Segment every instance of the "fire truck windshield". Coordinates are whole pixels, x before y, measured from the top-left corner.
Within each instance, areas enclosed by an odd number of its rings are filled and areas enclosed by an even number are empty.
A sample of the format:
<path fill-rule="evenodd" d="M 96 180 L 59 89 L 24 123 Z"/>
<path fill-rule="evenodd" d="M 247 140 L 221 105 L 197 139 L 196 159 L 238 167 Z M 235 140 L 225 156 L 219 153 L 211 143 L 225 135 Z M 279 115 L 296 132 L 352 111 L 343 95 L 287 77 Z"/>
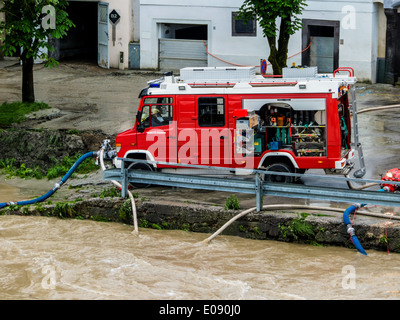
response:
<path fill-rule="evenodd" d="M 169 122 L 173 120 L 173 111 L 172 98 L 166 97 L 159 98 L 145 98 L 141 114 L 141 118 L 140 122 L 141 126 L 145 128 L 150 127 L 155 127 L 169 125 Z"/>

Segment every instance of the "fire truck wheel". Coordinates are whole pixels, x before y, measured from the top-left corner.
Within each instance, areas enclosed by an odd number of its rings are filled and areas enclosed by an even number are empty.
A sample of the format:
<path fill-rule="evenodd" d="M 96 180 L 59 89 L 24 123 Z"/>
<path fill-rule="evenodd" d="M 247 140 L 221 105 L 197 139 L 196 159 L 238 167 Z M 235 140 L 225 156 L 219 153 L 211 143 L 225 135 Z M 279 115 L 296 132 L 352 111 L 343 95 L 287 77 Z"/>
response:
<path fill-rule="evenodd" d="M 133 163 L 128 166 L 128 171 L 131 169 L 136 170 L 149 171 L 153 171 L 153 167 L 150 164 L 146 163 Z M 151 184 L 134 183 L 130 183 L 131 186 L 135 188 L 146 188 L 151 186 Z"/>
<path fill-rule="evenodd" d="M 284 175 L 265 174 L 264 177 L 264 181 L 269 182 L 288 183 L 292 183 L 293 181 L 293 177 Z M 291 166 L 285 163 L 273 163 L 275 164 L 268 165 L 266 168 L 267 171 L 281 172 L 288 173 L 293 173 Z"/>

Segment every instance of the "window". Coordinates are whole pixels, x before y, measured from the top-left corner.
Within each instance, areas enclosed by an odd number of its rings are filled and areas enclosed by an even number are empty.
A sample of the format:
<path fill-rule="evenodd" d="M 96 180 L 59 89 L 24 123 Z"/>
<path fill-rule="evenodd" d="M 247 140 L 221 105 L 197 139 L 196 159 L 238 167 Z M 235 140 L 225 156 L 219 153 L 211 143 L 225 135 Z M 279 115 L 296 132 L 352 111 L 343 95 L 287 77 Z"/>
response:
<path fill-rule="evenodd" d="M 209 97 L 207 98 L 199 98 L 198 102 L 199 110 L 199 126 L 210 127 L 216 127 L 225 125 L 225 107 L 224 98 L 218 97 Z"/>
<path fill-rule="evenodd" d="M 144 105 L 142 109 L 141 122 L 142 126 L 147 127 L 155 127 L 167 125 L 173 120 L 173 104 L 172 106 L 173 99 L 169 97 L 156 97 L 154 98 L 146 98 L 144 101 Z"/>
<path fill-rule="evenodd" d="M 232 36 L 257 36 L 256 27 L 257 26 L 256 21 L 256 17 L 247 21 L 245 21 L 242 19 L 238 19 L 237 17 L 239 13 L 237 12 L 232 12 Z"/>
<path fill-rule="evenodd" d="M 107 23 L 108 21 L 108 5 L 99 5 L 99 22 L 103 23 Z"/>

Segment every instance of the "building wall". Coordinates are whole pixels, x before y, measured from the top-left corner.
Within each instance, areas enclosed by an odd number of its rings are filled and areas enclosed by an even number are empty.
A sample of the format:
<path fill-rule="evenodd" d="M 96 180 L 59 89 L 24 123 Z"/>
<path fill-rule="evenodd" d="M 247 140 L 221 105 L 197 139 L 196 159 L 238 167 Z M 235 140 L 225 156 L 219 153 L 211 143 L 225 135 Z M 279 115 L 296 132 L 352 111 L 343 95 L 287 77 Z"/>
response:
<path fill-rule="evenodd" d="M 208 26 L 208 50 L 224 59 L 233 63 L 249 64 L 251 65 L 259 63 L 259 59 L 264 56 L 268 47 L 266 42 L 262 37 L 262 33 L 260 29 L 257 30 L 257 37 L 231 37 L 231 15 L 232 11 L 237 11 L 240 6 L 243 2 L 242 0 L 205 0 L 201 1 L 187 0 L 174 0 L 170 1 L 156 0 L 141 0 L 140 7 L 140 34 L 141 56 L 141 68 L 155 69 L 158 65 L 158 40 L 160 36 L 161 23 L 190 24 L 202 24 Z M 208 58 L 209 66 L 226 65 L 210 56 Z"/>
<path fill-rule="evenodd" d="M 340 29 L 339 66 L 348 66 L 354 68 L 359 79 L 370 80 L 374 82 L 376 78 L 376 62 L 378 51 L 378 6 L 371 1 L 346 1 L 342 0 L 330 1 L 323 1 L 309 0 L 307 9 L 303 12 L 302 17 L 307 19 L 332 20 L 340 21 Z M 301 49 L 298 45 L 300 36 L 299 32 L 292 38 L 292 44 L 296 47 L 292 47 L 294 51 Z M 300 61 L 298 56 L 296 62 Z"/>
<path fill-rule="evenodd" d="M 108 3 L 109 12 L 115 9 L 121 17 L 119 23 L 115 27 L 116 37 L 115 45 L 112 40 L 112 25 L 109 21 L 108 36 L 108 42 L 109 54 L 110 68 L 120 68 L 120 52 L 123 52 L 124 56 L 124 62 L 123 67 L 128 69 L 129 63 L 129 43 L 134 41 L 135 37 L 135 31 L 134 27 L 138 13 L 138 9 L 134 12 L 135 5 L 137 7 L 138 0 L 105 0 L 101 3 Z M 81 2 L 94 2 L 99 3 L 99 1 L 91 0 L 81 0 Z M 77 0 L 68 0 L 71 2 Z"/>
<path fill-rule="evenodd" d="M 160 36 L 160 23 L 171 23 L 206 24 L 208 28 L 208 51 L 224 60 L 235 64 L 248 65 L 259 65 L 261 59 L 267 59 L 269 55 L 269 49 L 266 38 L 263 37 L 262 30 L 258 27 L 256 37 L 232 37 L 231 13 L 239 9 L 244 0 L 204 0 L 200 2 L 192 0 L 140 0 L 140 28 L 141 68 L 148 69 L 156 69 L 158 65 L 158 40 Z M 305 19 L 332 20 L 340 21 L 339 66 L 349 66 L 355 68 L 358 78 L 374 82 L 376 78 L 376 63 L 378 55 L 378 47 L 382 49 L 383 43 L 378 39 L 383 33 L 380 20 L 382 6 L 381 1 L 365 0 L 346 1 L 346 0 L 327 1 L 307 0 L 308 5 L 301 16 Z M 289 45 L 289 56 L 302 51 L 302 30 L 292 36 Z M 214 66 L 229 65 L 208 55 L 208 66 Z M 301 54 L 299 54 L 288 60 L 288 65 L 294 64 L 301 64 Z"/>

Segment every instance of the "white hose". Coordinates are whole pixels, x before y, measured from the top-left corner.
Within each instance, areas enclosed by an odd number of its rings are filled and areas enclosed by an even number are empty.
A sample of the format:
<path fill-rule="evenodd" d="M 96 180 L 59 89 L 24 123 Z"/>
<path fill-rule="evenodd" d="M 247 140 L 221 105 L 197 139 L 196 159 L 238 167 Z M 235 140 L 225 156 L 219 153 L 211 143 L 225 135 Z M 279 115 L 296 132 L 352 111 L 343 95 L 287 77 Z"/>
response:
<path fill-rule="evenodd" d="M 395 104 L 397 105 L 390 105 L 374 107 L 364 109 L 360 110 L 357 111 L 357 114 L 359 114 L 361 113 L 375 111 L 389 109 L 396 108 L 400 108 L 400 104 Z"/>
<path fill-rule="evenodd" d="M 275 205 L 265 205 L 261 208 L 264 210 L 268 210 L 291 209 L 298 209 L 319 210 L 339 212 L 344 212 L 344 208 L 322 207 L 302 205 L 287 205 L 277 204 Z M 232 218 L 227 222 L 219 229 L 216 232 L 206 239 L 202 241 L 207 244 L 224 230 L 232 223 L 236 220 L 256 210 L 258 208 L 254 207 L 242 212 Z M 357 211 L 357 215 L 362 215 L 380 218 L 400 220 L 400 217 L 391 215 L 392 216 L 382 215 L 384 214 L 373 213 L 365 211 Z"/>
<path fill-rule="evenodd" d="M 357 187 L 354 186 L 351 182 L 352 181 L 347 180 L 347 184 L 350 189 L 358 190 L 362 190 L 370 187 L 378 185 L 378 183 L 370 183 Z M 349 175 L 345 175 L 346 178 L 349 178 Z"/>
<path fill-rule="evenodd" d="M 135 202 L 134 198 L 131 192 L 128 189 L 128 194 L 131 201 L 132 211 L 133 219 L 134 229 L 132 232 L 133 234 L 138 235 L 138 231 L 137 214 Z M 101 167 L 103 171 L 106 170 L 104 163 L 103 157 L 104 155 L 104 148 L 101 148 L 100 155 L 99 155 Z M 114 180 L 110 181 L 117 187 L 122 189 L 122 185 L 116 181 Z"/>

